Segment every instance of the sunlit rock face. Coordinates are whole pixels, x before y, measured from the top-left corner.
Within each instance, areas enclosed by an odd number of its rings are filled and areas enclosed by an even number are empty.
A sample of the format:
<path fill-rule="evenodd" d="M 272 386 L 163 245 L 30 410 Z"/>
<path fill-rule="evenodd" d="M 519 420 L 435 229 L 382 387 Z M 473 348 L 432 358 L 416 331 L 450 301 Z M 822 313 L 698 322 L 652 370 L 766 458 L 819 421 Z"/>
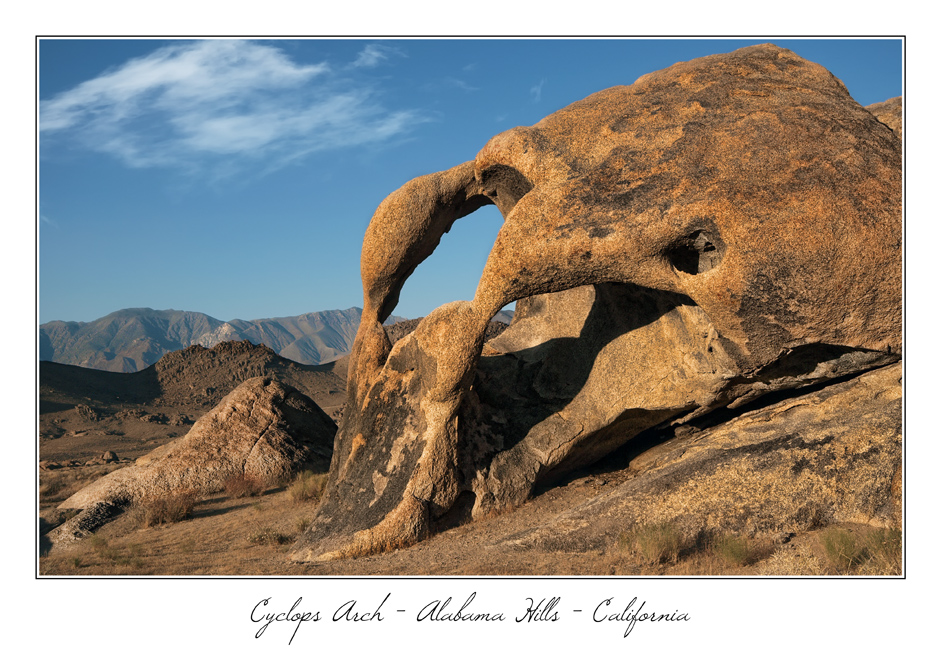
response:
<path fill-rule="evenodd" d="M 345 418 L 337 435 L 327 493 L 313 525 L 293 549 L 296 560 L 315 560 L 371 553 L 415 543 L 442 527 L 518 505 L 541 483 L 600 459 L 650 427 L 680 424 L 718 409 L 738 409 L 759 395 L 844 376 L 896 361 L 901 353 L 901 142 L 895 133 L 852 99 L 841 82 L 822 67 L 770 44 L 674 65 L 574 103 L 530 127 L 515 128 L 493 137 L 473 160 L 452 169 L 412 180 L 382 202 L 371 221 L 363 246 L 364 311 L 352 355 Z M 393 347 L 380 323 L 391 314 L 405 280 L 433 250 L 454 221 L 492 202 L 505 218 L 472 301 L 443 304 Z M 500 309 L 517 300 L 516 319 L 502 335 L 484 344 L 486 325 Z"/>

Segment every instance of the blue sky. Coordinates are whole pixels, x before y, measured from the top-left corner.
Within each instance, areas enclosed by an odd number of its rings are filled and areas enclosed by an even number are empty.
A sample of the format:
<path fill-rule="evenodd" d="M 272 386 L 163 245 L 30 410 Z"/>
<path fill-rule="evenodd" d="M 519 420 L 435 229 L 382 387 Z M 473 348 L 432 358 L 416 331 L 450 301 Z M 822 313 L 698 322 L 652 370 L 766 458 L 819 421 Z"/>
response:
<path fill-rule="evenodd" d="M 517 125 L 527 125 L 602 88 L 632 83 L 639 75 L 703 55 L 770 40 L 830 69 L 863 106 L 902 94 L 902 44 L 900 40 L 786 40 L 787 39 L 713 40 L 39 40 L 39 320 L 91 321 L 126 306 L 199 311 L 224 320 L 285 316 L 362 305 L 358 255 L 368 221 L 382 198 L 413 177 L 442 170 L 472 158 L 491 136 Z M 451 300 L 470 300 L 502 218 L 492 206 L 461 219 L 405 285 L 396 314 L 416 318 Z"/>

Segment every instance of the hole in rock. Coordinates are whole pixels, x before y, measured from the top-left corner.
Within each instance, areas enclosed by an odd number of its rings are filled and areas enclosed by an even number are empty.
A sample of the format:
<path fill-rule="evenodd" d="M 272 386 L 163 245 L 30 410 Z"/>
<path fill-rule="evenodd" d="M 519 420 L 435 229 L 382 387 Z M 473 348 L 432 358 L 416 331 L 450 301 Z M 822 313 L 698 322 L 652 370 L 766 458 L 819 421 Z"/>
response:
<path fill-rule="evenodd" d="M 708 271 L 716 267 L 720 263 L 724 253 L 724 247 L 718 237 L 704 230 L 697 230 L 680 239 L 667 251 L 667 255 L 674 268 L 686 274 L 694 275 Z"/>
<path fill-rule="evenodd" d="M 486 205 L 466 217 L 457 220 L 442 238 L 433 253 L 421 263 L 405 282 L 399 296 L 398 304 L 393 311 L 395 315 L 411 319 L 423 317 L 438 307 L 450 302 L 473 299 L 486 262 L 503 222 L 503 218 L 499 210 L 493 205 Z"/>
<path fill-rule="evenodd" d="M 489 197 L 504 215 L 508 214 L 519 200 L 533 188 L 533 184 L 520 172 L 516 169 L 507 165 L 497 164 L 484 169 L 481 174 L 481 179 L 484 189 L 484 194 Z"/>

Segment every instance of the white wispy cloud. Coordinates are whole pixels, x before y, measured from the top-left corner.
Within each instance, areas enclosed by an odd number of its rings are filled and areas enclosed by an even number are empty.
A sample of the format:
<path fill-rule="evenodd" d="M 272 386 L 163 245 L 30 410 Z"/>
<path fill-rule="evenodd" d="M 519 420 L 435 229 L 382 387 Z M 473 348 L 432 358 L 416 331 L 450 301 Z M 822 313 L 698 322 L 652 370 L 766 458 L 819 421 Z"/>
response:
<path fill-rule="evenodd" d="M 434 94 L 439 93 L 450 93 L 455 90 L 459 90 L 466 93 L 479 91 L 480 89 L 459 78 L 451 76 L 445 77 L 425 82 L 421 87 L 423 91 Z"/>
<path fill-rule="evenodd" d="M 129 62 L 40 103 L 40 128 L 42 140 L 70 138 L 89 149 L 113 155 L 131 167 L 172 166 L 189 169 L 204 169 L 207 161 L 221 160 L 230 170 L 236 160 L 262 160 L 269 166 L 279 160 L 292 160 L 316 151 L 380 142 L 405 131 L 425 119 L 415 110 L 391 111 L 383 107 L 370 84 L 343 78 L 325 63 L 299 64 L 288 57 L 280 48 L 246 41 L 212 40 L 171 45 Z M 367 46 L 356 61 L 361 61 L 372 46 Z M 372 56 L 388 55 L 378 50 Z"/>
<path fill-rule="evenodd" d="M 461 79 L 453 77 L 447 77 L 442 81 L 445 85 L 453 87 L 466 92 L 474 92 L 479 90 L 479 88 L 472 85 Z"/>
<path fill-rule="evenodd" d="M 403 56 L 404 54 L 397 48 L 389 46 L 377 44 L 369 44 L 360 52 L 356 59 L 352 64 L 353 67 L 375 67 L 392 56 Z"/>
<path fill-rule="evenodd" d="M 546 82 L 546 78 L 543 78 L 535 85 L 530 88 L 530 93 L 533 99 L 534 104 L 535 103 L 541 102 L 542 90 Z"/>

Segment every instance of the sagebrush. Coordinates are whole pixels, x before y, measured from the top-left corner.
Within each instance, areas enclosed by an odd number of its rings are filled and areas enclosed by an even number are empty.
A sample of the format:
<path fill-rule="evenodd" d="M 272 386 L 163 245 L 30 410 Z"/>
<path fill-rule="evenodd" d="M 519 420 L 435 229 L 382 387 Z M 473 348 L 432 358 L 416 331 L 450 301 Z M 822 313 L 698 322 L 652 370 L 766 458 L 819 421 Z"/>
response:
<path fill-rule="evenodd" d="M 179 522 L 191 516 L 195 506 L 199 501 L 200 497 L 198 492 L 194 490 L 180 490 L 164 496 L 152 497 L 141 501 L 140 506 L 142 517 L 142 522 L 143 527 Z"/>
<path fill-rule="evenodd" d="M 268 481 L 261 477 L 252 473 L 240 472 L 229 477 L 224 484 L 224 491 L 227 496 L 231 498 L 241 498 L 251 496 L 258 496 L 264 493 L 268 486 Z"/>
<path fill-rule="evenodd" d="M 620 545 L 622 549 L 634 552 L 647 564 L 659 564 L 668 560 L 676 562 L 681 546 L 681 536 L 676 526 L 668 522 L 659 522 L 635 526 L 631 531 L 621 536 Z"/>
<path fill-rule="evenodd" d="M 327 474 L 316 474 L 312 471 L 308 470 L 304 470 L 298 474 L 290 485 L 288 491 L 292 499 L 297 502 L 310 501 L 319 501 L 324 491 L 326 484 Z"/>

